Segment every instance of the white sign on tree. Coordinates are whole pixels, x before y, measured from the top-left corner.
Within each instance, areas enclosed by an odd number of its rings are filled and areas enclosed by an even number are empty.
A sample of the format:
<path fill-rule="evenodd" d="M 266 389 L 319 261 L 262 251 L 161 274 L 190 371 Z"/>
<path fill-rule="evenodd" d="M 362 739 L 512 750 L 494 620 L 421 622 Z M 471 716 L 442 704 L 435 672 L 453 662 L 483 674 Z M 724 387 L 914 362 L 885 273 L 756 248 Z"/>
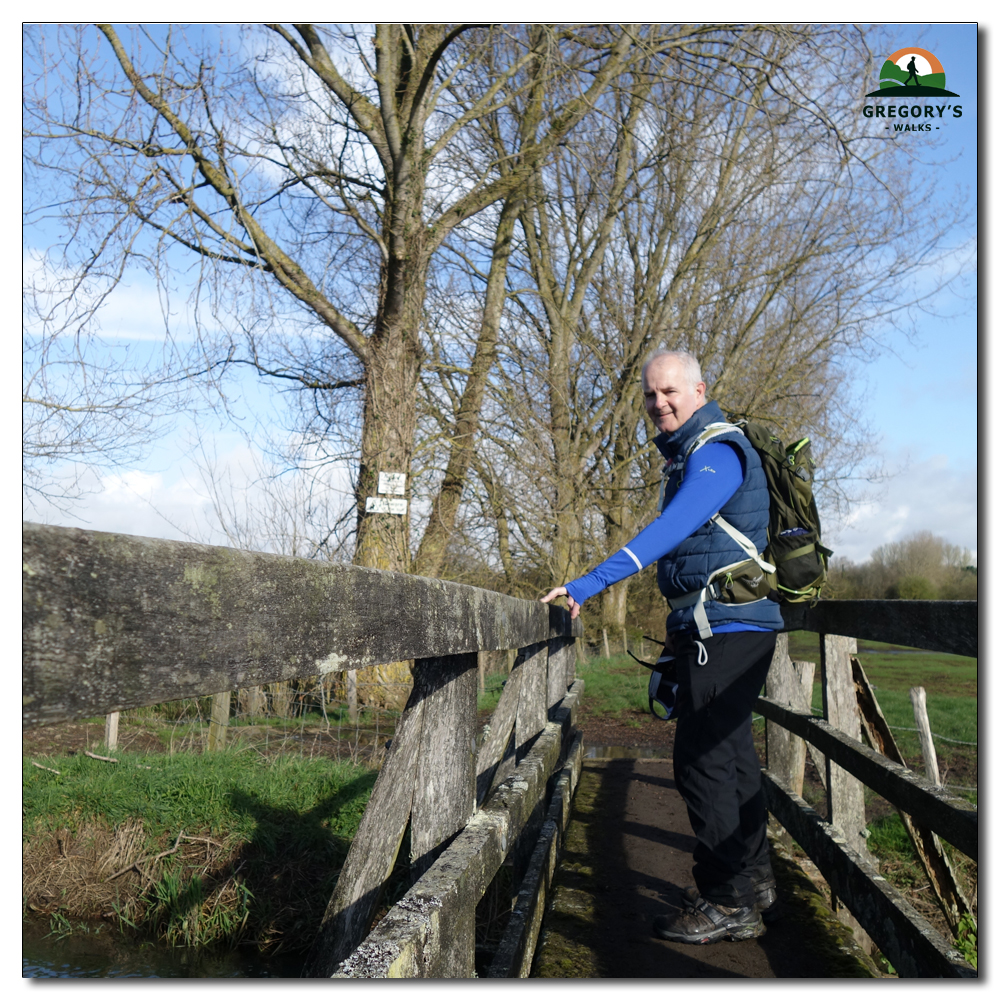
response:
<path fill-rule="evenodd" d="M 405 473 L 379 472 L 378 489 L 378 494 L 404 495 L 406 487 L 406 477 Z"/>

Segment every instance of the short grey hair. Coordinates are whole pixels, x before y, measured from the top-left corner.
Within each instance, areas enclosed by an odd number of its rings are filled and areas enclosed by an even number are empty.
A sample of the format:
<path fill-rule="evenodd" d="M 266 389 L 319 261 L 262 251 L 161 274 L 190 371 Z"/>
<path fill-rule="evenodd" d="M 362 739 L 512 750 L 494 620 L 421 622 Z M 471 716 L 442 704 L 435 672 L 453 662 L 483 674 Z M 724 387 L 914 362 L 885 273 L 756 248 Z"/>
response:
<path fill-rule="evenodd" d="M 676 359 L 680 364 L 684 373 L 689 379 L 692 388 L 699 383 L 704 381 L 699 360 L 690 352 L 682 350 L 674 350 L 661 346 L 652 352 L 645 362 L 642 368 L 643 377 L 649 365 L 662 358 L 669 358 Z"/>

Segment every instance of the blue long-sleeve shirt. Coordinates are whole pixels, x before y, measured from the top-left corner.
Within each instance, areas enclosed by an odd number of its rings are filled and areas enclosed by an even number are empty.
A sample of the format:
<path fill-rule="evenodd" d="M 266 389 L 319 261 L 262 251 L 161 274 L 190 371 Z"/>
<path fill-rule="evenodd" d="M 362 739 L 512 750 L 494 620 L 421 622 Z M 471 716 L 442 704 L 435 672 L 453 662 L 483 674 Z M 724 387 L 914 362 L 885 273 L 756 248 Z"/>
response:
<path fill-rule="evenodd" d="M 584 576 L 565 584 L 568 593 L 579 604 L 611 585 L 632 575 L 666 555 L 720 510 L 742 484 L 745 475 L 740 452 L 723 442 L 708 442 L 691 456 L 682 482 L 675 495 L 657 518 L 617 552 Z M 753 625 L 720 626 L 715 631 L 760 630 Z"/>

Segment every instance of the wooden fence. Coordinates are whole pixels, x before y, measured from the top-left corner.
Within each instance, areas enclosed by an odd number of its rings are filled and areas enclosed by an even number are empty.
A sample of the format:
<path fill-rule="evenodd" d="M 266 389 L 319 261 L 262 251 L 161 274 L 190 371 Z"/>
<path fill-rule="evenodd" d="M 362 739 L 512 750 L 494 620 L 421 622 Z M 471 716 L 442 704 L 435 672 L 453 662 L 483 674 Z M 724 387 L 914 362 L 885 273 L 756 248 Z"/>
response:
<path fill-rule="evenodd" d="M 581 631 L 565 610 L 439 580 L 222 548 L 107 533 L 25 524 L 23 530 L 23 726 L 27 728 L 258 685 L 412 659 L 414 683 L 305 969 L 308 977 L 472 977 L 475 973 L 475 907 L 503 864 L 510 869 L 516 898 L 506 932 L 491 962 L 490 977 L 527 976 L 557 851 L 583 757 L 573 715 L 583 684 L 575 678 L 575 638 Z M 519 650 L 484 741 L 477 749 L 477 654 L 480 650 Z M 376 926 L 369 929 L 409 823 L 414 883 Z"/>
<path fill-rule="evenodd" d="M 903 977 L 965 977 L 977 974 L 954 947 L 907 903 L 904 897 L 880 875 L 866 847 L 864 787 L 872 789 L 899 809 L 919 846 L 927 844 L 926 864 L 932 884 L 957 906 L 960 900 L 935 834 L 978 863 L 978 809 L 889 758 L 892 741 L 856 654 L 856 639 L 880 641 L 966 656 L 978 656 L 978 602 L 880 601 L 822 601 L 813 606 L 783 606 L 786 628 L 820 633 L 823 719 L 811 715 L 814 664 L 790 661 L 786 637 L 781 635 L 763 696 L 755 707 L 767 720 L 767 762 L 764 779 L 769 811 L 805 850 L 829 883 L 839 909 L 843 907 L 863 944 L 868 935 Z M 826 822 L 801 798 L 807 742 L 822 766 L 829 810 Z M 862 730 L 872 747 L 861 743 Z"/>

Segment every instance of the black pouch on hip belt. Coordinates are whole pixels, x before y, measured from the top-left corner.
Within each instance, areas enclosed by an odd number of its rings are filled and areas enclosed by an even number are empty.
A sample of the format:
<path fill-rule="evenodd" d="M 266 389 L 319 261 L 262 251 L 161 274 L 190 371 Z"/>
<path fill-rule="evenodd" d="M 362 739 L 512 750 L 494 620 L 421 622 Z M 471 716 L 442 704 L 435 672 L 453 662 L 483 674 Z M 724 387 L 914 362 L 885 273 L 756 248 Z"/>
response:
<path fill-rule="evenodd" d="M 641 660 L 629 651 L 629 655 L 639 663 L 651 670 L 648 691 L 649 708 L 652 715 L 662 721 L 669 721 L 674 711 L 678 686 L 676 679 L 676 669 L 674 665 L 674 656 L 664 653 L 654 664 Z"/>

